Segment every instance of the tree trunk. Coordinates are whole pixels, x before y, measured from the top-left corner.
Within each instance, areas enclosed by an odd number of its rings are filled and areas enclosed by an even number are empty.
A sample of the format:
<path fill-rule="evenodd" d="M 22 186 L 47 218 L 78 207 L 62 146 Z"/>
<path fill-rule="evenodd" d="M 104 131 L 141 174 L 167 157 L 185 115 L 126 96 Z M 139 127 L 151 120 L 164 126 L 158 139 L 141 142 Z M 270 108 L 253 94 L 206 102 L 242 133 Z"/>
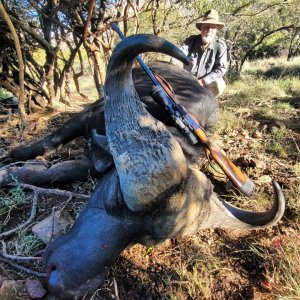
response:
<path fill-rule="evenodd" d="M 71 105 L 72 101 L 71 90 L 70 86 L 71 84 L 72 75 L 71 74 L 71 70 L 67 70 L 65 74 L 65 83 L 64 90 L 65 94 L 64 97 L 64 101 L 67 105 Z"/>
<path fill-rule="evenodd" d="M 105 62 L 101 56 L 100 48 L 95 46 L 95 44 L 93 44 L 85 43 L 85 46 L 91 62 L 92 60 L 92 65 L 94 69 L 94 79 L 97 91 L 98 91 L 98 98 L 101 98 L 103 95 L 103 87 L 105 80 L 106 73 L 105 70 L 106 65 Z"/>
<path fill-rule="evenodd" d="M 20 87 L 19 92 L 19 111 L 21 123 L 21 127 L 24 128 L 26 127 L 26 118 L 25 103 L 24 99 L 25 95 L 24 90 L 24 66 L 22 53 L 19 38 L 13 25 L 1 1 L 0 4 L 0 11 L 10 30 L 12 34 L 14 40 L 16 52 L 17 53 L 19 69 L 19 83 Z"/>
<path fill-rule="evenodd" d="M 49 103 L 52 108 L 56 108 L 54 107 L 57 106 L 58 102 L 55 91 L 54 72 L 54 64 L 55 56 L 49 53 L 47 53 L 46 58 L 45 75 L 47 88 L 48 90 L 50 100 Z"/>
<path fill-rule="evenodd" d="M 56 58 L 57 54 L 57 48 L 52 51 L 46 50 L 46 61 L 44 69 L 45 69 L 45 73 L 46 83 L 49 95 L 49 103 L 50 107 L 54 108 L 58 105 L 59 99 L 56 94 L 57 88 L 54 75 L 55 75 Z M 52 34 L 53 26 L 52 20 L 45 17 L 41 14 L 41 18 L 42 30 L 44 35 L 44 39 L 51 45 Z M 46 4 L 43 10 L 49 15 L 51 14 L 54 8 L 54 2 L 50 1 L 46 1 Z"/>

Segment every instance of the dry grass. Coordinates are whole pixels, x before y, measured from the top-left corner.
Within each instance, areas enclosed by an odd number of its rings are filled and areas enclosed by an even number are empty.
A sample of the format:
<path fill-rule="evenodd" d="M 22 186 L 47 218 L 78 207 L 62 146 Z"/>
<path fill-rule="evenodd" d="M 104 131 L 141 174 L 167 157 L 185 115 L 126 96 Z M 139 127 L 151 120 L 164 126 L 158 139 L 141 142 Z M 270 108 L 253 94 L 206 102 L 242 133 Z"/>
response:
<path fill-rule="evenodd" d="M 231 230 L 206 230 L 192 237 L 184 237 L 150 248 L 136 245 L 124 252 L 112 269 L 104 285 L 91 296 L 84 299 L 113 299 L 119 294 L 120 299 L 279 299 L 300 299 L 300 183 L 299 122 L 300 82 L 299 77 L 295 77 L 299 69 L 300 58 L 290 62 L 271 59 L 248 64 L 240 80 L 230 83 L 221 101 L 222 109 L 214 137 L 219 140 L 230 158 L 237 162 L 256 184 L 257 190 L 255 197 L 250 199 L 227 192 L 224 188 L 225 179 L 209 167 L 205 170 L 221 182 L 219 190 L 228 201 L 246 209 L 263 210 L 270 206 L 272 190 L 269 178 L 276 178 L 283 188 L 287 203 L 286 213 L 282 221 L 276 226 L 270 229 L 250 232 Z M 34 253 L 40 246 L 27 230 L 11 238 L 8 244 L 12 253 L 27 255 Z M 5 199 L 16 198 L 14 204 L 0 216 L 1 220 L 13 217 L 17 223 L 23 218 L 14 212 L 24 207 L 22 192 L 19 190 L 5 193 L 0 200 L 0 208 L 5 206 Z M 54 127 L 62 123 L 67 116 L 46 116 L 41 127 L 34 126 L 36 121 L 32 121 L 33 139 L 45 132 L 50 123 Z M 12 147 L 22 141 L 16 128 L 12 125 L 1 130 Z M 78 184 L 68 187 L 81 193 L 93 190 L 96 184 L 92 179 L 84 184 Z M 51 205 L 55 203 L 56 199 L 46 199 L 40 204 L 39 219 L 51 211 Z M 84 203 L 70 203 L 66 208 L 76 217 Z M 6 265 L 2 265 L 3 274 L 11 273 L 13 278 L 26 277 L 24 274 L 14 273 Z M 70 144 L 65 151 L 72 153 L 72 148 L 77 145 Z M 88 78 L 85 90 L 93 89 Z M 38 131 L 43 127 L 44 131 Z"/>
<path fill-rule="evenodd" d="M 252 245 L 249 249 L 254 255 L 264 260 L 267 264 L 264 274 L 265 279 L 261 283 L 266 290 L 270 298 L 279 299 L 300 299 L 300 269 L 299 248 L 300 182 L 299 161 L 300 157 L 299 148 L 300 137 L 297 122 L 299 123 L 300 92 L 299 67 L 300 57 L 290 62 L 271 59 L 248 64 L 241 79 L 231 85 L 225 95 L 223 115 L 227 116 L 229 111 L 238 117 L 239 122 L 235 122 L 231 130 L 236 130 L 238 125 L 248 132 L 251 140 L 260 144 L 251 149 L 245 141 L 244 146 L 249 150 L 251 158 L 257 158 L 259 148 L 259 160 L 266 161 L 266 167 L 255 174 L 251 168 L 247 169 L 258 186 L 260 179 L 267 175 L 274 177 L 283 185 L 287 204 L 287 211 L 286 216 L 279 228 L 283 234 L 267 237 L 257 241 L 257 246 Z M 243 207 L 250 205 L 251 209 L 261 209 L 267 202 L 265 195 L 266 190 L 261 186 L 257 200 L 253 202 L 236 199 L 239 205 Z M 231 128 L 221 128 L 219 134 L 226 134 Z M 244 114 L 244 119 L 239 116 Z"/>

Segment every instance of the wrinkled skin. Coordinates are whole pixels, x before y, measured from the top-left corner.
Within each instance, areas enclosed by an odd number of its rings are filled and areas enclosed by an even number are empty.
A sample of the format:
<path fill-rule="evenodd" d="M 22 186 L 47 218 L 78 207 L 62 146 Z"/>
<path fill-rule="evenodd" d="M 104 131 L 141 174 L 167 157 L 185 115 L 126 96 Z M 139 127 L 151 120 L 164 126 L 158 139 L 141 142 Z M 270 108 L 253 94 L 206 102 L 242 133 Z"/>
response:
<path fill-rule="evenodd" d="M 79 298 L 86 292 L 95 290 L 105 277 L 110 267 L 122 250 L 134 243 L 154 244 L 167 238 L 196 233 L 200 229 L 217 227 L 246 229 L 261 228 L 274 225 L 282 217 L 284 210 L 284 199 L 278 184 L 274 183 L 275 200 L 271 209 L 264 213 L 247 212 L 234 207 L 218 198 L 209 179 L 195 167 L 192 158 L 197 147 L 189 147 L 181 134 L 166 121 L 162 110 L 149 102 L 143 105 L 135 91 L 131 76 L 131 69 L 135 56 L 144 51 L 158 51 L 171 55 L 185 63 L 186 59 L 176 47 L 160 38 L 146 35 L 140 35 L 126 39 L 118 45 L 113 54 L 108 67 L 105 88 L 105 131 L 109 148 L 100 146 L 106 143 L 105 137 L 98 135 L 105 133 L 97 131 L 93 136 L 94 145 L 109 152 L 113 163 L 98 184 L 93 194 L 71 230 L 66 234 L 50 244 L 44 256 L 49 278 L 48 283 L 50 292 L 58 299 Z M 213 122 L 216 106 L 205 91 L 196 84 L 193 95 L 185 105 L 193 108 L 193 112 L 204 126 Z M 167 78 L 174 87 L 193 85 L 195 81 L 187 72 L 172 80 Z M 137 87 L 139 94 L 148 93 L 148 85 L 144 87 Z M 173 67 L 165 65 L 165 73 L 174 75 Z M 198 149 L 196 157 L 200 159 L 202 154 Z M 101 154 L 94 161 L 101 160 Z M 192 89 L 186 89 L 187 94 Z M 159 121 L 165 121 L 165 125 Z"/>
<path fill-rule="evenodd" d="M 83 111 L 78 113 L 57 130 L 40 140 L 31 144 L 18 147 L 12 150 L 9 155 L 9 161 L 25 161 L 39 156 L 46 155 L 55 151 L 72 140 L 80 136 L 84 137 L 89 146 L 86 152 L 86 156 L 82 156 L 82 160 L 70 161 L 72 160 L 53 165 L 49 168 L 45 163 L 43 167 L 36 162 L 31 166 L 27 163 L 23 166 L 14 166 L 0 171 L 0 187 L 6 186 L 13 181 L 12 177 L 18 178 L 20 182 L 39 186 L 47 183 L 56 184 L 63 184 L 78 181 L 86 181 L 91 175 L 97 177 L 101 176 L 107 172 L 113 164 L 113 160 L 111 156 L 107 151 L 107 147 L 99 146 L 97 135 L 105 135 L 104 114 L 104 108 L 103 99 L 101 99 L 86 107 Z M 187 72 L 175 66 L 165 62 L 150 62 L 149 67 L 165 78 L 171 83 L 177 97 L 186 108 L 198 115 L 201 125 L 208 130 L 216 121 L 218 106 L 217 102 L 213 100 L 207 90 L 199 86 L 198 82 Z M 197 146 L 193 148 L 185 137 L 173 127 L 166 112 L 157 105 L 149 94 L 153 84 L 141 68 L 133 68 L 133 76 L 135 86 L 141 100 L 145 105 L 145 107 L 153 116 L 167 125 L 170 132 L 176 137 L 184 151 L 187 158 L 201 167 L 206 160 L 203 153 L 202 147 Z"/>

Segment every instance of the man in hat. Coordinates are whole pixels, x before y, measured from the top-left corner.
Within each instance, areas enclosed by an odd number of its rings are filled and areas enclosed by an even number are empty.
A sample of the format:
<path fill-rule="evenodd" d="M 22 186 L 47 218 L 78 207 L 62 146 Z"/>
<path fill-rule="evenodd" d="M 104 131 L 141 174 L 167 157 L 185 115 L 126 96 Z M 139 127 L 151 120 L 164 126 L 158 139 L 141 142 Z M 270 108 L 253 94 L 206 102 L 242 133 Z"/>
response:
<path fill-rule="evenodd" d="M 184 68 L 192 73 L 198 80 L 201 86 L 208 88 L 215 97 L 221 95 L 226 87 L 226 84 L 223 78 L 227 70 L 227 47 L 224 41 L 216 37 L 216 34 L 218 30 L 224 27 L 224 23 L 220 22 L 218 12 L 212 9 L 205 13 L 202 19 L 195 26 L 201 31 L 199 35 L 193 35 L 187 38 L 182 44 L 181 48 L 185 54 L 189 57 L 190 61 L 189 66 L 184 66 Z M 171 62 L 177 64 L 177 60 L 171 60 Z"/>

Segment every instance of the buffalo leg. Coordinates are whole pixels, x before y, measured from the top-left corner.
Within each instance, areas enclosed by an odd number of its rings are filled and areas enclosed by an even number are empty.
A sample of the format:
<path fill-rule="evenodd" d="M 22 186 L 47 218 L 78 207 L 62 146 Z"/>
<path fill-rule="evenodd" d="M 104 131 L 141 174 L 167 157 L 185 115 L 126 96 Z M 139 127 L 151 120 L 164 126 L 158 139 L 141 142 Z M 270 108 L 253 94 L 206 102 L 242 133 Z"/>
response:
<path fill-rule="evenodd" d="M 78 181 L 85 181 L 90 175 L 94 176 L 98 174 L 95 170 L 92 162 L 86 157 L 76 160 L 71 160 L 58 163 L 48 168 L 46 164 L 42 162 L 39 163 L 35 162 L 28 163 L 21 167 L 14 167 L 14 166 L 1 169 L 0 172 L 0 187 L 4 187 L 11 183 L 16 179 L 20 182 L 39 186 L 45 184 L 52 184 L 57 183 L 61 184 L 73 182 Z"/>
<path fill-rule="evenodd" d="M 23 161 L 34 158 L 38 156 L 44 155 L 48 152 L 58 148 L 66 144 L 76 138 L 82 136 L 87 139 L 90 138 L 91 132 L 91 128 L 96 128 L 99 134 L 104 134 L 103 107 L 103 103 L 100 99 L 94 103 L 90 105 L 85 109 L 82 112 L 78 113 L 58 129 L 51 134 L 42 139 L 41 140 L 30 145 L 21 146 L 14 149 L 10 151 L 9 158 L 13 161 Z"/>

